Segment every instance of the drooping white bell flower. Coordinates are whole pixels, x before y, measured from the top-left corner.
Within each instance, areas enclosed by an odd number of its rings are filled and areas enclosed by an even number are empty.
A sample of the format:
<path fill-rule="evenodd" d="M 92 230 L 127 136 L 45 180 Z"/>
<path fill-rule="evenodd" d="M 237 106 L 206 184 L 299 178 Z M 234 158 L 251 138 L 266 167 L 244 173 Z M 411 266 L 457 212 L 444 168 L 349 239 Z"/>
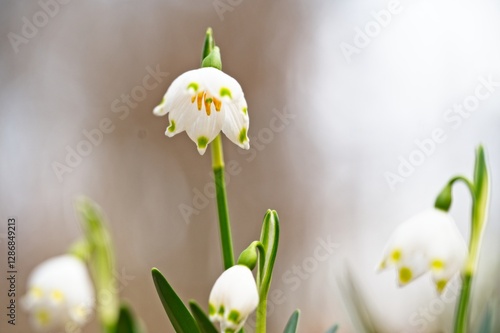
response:
<path fill-rule="evenodd" d="M 228 269 L 218 278 L 213 287 L 209 297 L 209 316 L 212 321 L 220 323 L 221 332 L 236 332 L 240 330 L 249 315 L 257 308 L 259 300 L 257 286 L 251 271 L 248 267 L 241 265 L 235 265 Z"/>
<path fill-rule="evenodd" d="M 196 143 L 199 153 L 203 155 L 209 143 L 222 131 L 232 142 L 245 149 L 249 149 L 249 139 L 247 135 L 249 124 L 249 120 L 246 101 L 241 87 L 235 79 L 218 69 L 211 67 L 206 67 L 186 72 L 176 78 L 168 89 L 161 103 L 154 110 L 155 115 L 162 116 L 168 113 L 170 123 L 165 133 L 169 138 L 185 130 L 189 137 Z"/>
<path fill-rule="evenodd" d="M 28 290 L 22 301 L 24 307 L 30 314 L 32 325 L 39 332 L 48 332 L 56 330 L 74 331 L 76 327 L 81 327 L 87 322 L 94 307 L 95 302 L 93 285 L 84 262 L 72 255 L 62 255 L 50 259 L 42 263 L 35 268 L 28 279 Z"/>
<path fill-rule="evenodd" d="M 425 273 L 430 271 L 437 290 L 440 294 L 444 290 L 449 280 L 463 268 L 467 255 L 467 248 L 466 243 L 456 226 L 455 222 L 449 214 L 441 210 L 435 208 L 423 212 L 414 216 L 400 225 L 393 233 L 387 245 L 379 268 L 383 269 L 393 266 L 398 269 L 398 282 L 401 287 L 412 281 Z"/>

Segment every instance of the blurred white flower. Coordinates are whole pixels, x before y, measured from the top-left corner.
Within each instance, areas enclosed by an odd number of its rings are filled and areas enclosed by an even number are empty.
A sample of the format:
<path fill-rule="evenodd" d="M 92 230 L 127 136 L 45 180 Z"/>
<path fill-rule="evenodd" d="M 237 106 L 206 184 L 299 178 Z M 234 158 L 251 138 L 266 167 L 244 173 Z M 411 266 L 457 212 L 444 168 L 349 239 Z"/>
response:
<path fill-rule="evenodd" d="M 213 287 L 209 297 L 209 316 L 212 321 L 220 323 L 221 332 L 236 332 L 242 327 L 247 318 L 258 306 L 259 299 L 257 287 L 252 273 L 248 267 L 241 265 L 235 265 L 227 270 L 218 278 Z"/>
<path fill-rule="evenodd" d="M 168 113 L 170 123 L 165 133 L 169 138 L 185 130 L 190 138 L 196 143 L 199 153 L 203 155 L 209 143 L 222 131 L 232 142 L 245 149 L 249 149 L 249 140 L 247 135 L 249 124 L 247 106 L 241 86 L 234 78 L 215 68 L 207 67 L 186 72 L 176 78 L 168 89 L 161 103 L 154 110 L 155 115 L 163 116 Z"/>
<path fill-rule="evenodd" d="M 386 247 L 382 261 L 379 268 L 383 269 L 393 266 L 397 268 L 399 285 L 403 286 L 429 271 L 430 271 L 437 290 L 440 294 L 451 278 L 463 268 L 467 255 L 467 247 L 465 241 L 457 228 L 453 219 L 448 213 L 438 209 L 431 209 L 418 214 L 401 224 L 393 233 Z"/>
<path fill-rule="evenodd" d="M 42 263 L 35 268 L 28 279 L 28 292 L 22 299 L 24 308 L 30 313 L 32 325 L 38 332 L 45 332 L 62 329 L 67 332 L 83 325 L 87 322 L 94 306 L 94 289 L 91 280 L 84 262 L 72 255 L 62 255 L 50 259 Z"/>

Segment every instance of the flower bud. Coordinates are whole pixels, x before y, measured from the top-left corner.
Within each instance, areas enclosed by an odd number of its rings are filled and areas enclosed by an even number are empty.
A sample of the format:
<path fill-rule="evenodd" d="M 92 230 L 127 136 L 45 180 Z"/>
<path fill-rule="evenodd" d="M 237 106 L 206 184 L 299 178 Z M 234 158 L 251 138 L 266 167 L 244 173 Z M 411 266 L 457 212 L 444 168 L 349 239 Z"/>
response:
<path fill-rule="evenodd" d="M 252 273 L 248 267 L 241 265 L 235 265 L 228 269 L 218 278 L 213 287 L 209 299 L 209 312 L 210 320 L 220 323 L 221 332 L 236 332 L 241 329 L 249 315 L 258 307 L 259 297 L 256 284 Z"/>
<path fill-rule="evenodd" d="M 94 289 L 86 267 L 84 263 L 76 257 L 71 255 L 63 255 L 49 259 L 42 263 L 35 268 L 28 279 L 28 291 L 21 301 L 26 311 L 30 314 L 32 324 L 36 331 L 43 332 L 50 330 L 64 329 L 68 327 L 79 327 L 84 325 L 88 320 L 94 306 Z"/>

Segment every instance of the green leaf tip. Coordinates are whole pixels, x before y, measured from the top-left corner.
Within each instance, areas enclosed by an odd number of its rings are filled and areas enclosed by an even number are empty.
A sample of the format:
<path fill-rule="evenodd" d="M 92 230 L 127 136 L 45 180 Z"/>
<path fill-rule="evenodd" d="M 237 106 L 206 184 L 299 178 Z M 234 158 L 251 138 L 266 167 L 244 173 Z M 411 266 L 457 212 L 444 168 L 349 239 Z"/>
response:
<path fill-rule="evenodd" d="M 210 320 L 209 318 L 195 300 L 190 300 L 189 303 L 190 308 L 193 315 L 196 321 L 201 332 L 202 333 L 218 333 L 218 331 Z"/>
<path fill-rule="evenodd" d="M 153 268 L 151 272 L 158 295 L 161 301 L 166 313 L 169 318 L 172 325 L 177 333 L 201 333 L 193 317 L 182 301 L 163 275 L 157 268 Z"/>
<path fill-rule="evenodd" d="M 339 326 L 340 325 L 336 324 L 333 326 L 327 331 L 324 333 L 336 333 L 339 327 Z"/>
<path fill-rule="evenodd" d="M 297 331 L 298 323 L 300 315 L 300 309 L 299 311 L 298 309 L 294 311 L 288 321 L 284 330 L 284 333 L 294 333 Z"/>

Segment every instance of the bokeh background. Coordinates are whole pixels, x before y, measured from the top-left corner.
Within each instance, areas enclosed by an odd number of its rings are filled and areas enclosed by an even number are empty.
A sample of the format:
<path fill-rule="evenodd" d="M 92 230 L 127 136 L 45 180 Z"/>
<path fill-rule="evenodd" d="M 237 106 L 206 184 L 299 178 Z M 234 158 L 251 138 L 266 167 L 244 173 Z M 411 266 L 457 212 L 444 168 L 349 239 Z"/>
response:
<path fill-rule="evenodd" d="M 302 309 L 301 332 L 323 332 L 334 323 L 340 323 L 340 332 L 360 332 L 349 314 L 351 296 L 342 302 L 346 281 L 354 281 L 373 317 L 378 332 L 449 332 L 454 303 L 439 301 L 428 276 L 402 289 L 396 287 L 394 271 L 377 274 L 374 270 L 391 231 L 406 218 L 431 206 L 436 195 L 449 177 L 457 173 L 472 174 L 475 147 L 482 142 L 487 148 L 493 184 L 490 218 L 475 291 L 474 322 L 488 304 L 495 306 L 498 298 L 500 211 L 498 201 L 500 154 L 500 6 L 496 1 L 480 0 L 323 1 L 285 0 L 148 1 L 120 0 L 66 1 L 48 9 L 41 2 L 7 0 L 0 4 L 0 150 L 1 272 L 6 271 L 5 231 L 8 215 L 18 218 L 18 296 L 24 293 L 27 275 L 39 262 L 63 252 L 82 234 L 74 210 L 74 200 L 83 193 L 99 203 L 107 215 L 117 251 L 122 296 L 130 301 L 151 332 L 173 332 L 154 289 L 149 270 L 154 266 L 161 269 L 184 300 L 195 298 L 203 305 L 222 268 L 214 198 L 201 199 L 195 194 L 210 183 L 210 154 L 201 157 L 185 133 L 168 140 L 163 134 L 169 120 L 151 114 L 175 76 L 198 66 L 205 29 L 211 25 L 222 52 L 224 70 L 241 82 L 249 105 L 251 150 L 245 153 L 225 139 L 226 159 L 240 166 L 227 182 L 236 253 L 258 237 L 266 208 L 278 209 L 283 233 L 272 288 L 279 296 L 269 312 L 269 332 L 280 332 L 294 308 Z M 114 129 L 63 175 L 53 171 L 56 163 L 64 164 L 69 150 L 84 144 L 85 132 L 94 130 L 107 117 Z M 402 160 L 419 157 L 417 142 L 428 142 L 437 129 L 441 140 L 391 187 L 386 173 L 397 174 Z M 456 190 L 452 213 L 467 238 L 470 200 L 464 186 Z M 19 308 L 16 327 L 8 326 L 4 315 L 0 323 L 1 332 L 31 332 L 26 315 Z M 140 89 L 149 69 L 162 71 L 155 89 Z M 453 106 L 473 103 L 477 86 L 487 96 L 460 115 Z M 36 19 L 40 26 L 23 38 L 23 27 Z M 187 218 L 179 208 L 197 205 L 196 211 Z M 95 318 L 82 332 L 99 332 Z M 315 255 L 324 243 L 330 243 L 329 254 Z M 3 281 L 0 295 L 1 309 L 7 303 Z M 45 22 L 39 11 L 52 11 Z M 371 37 L 359 37 L 368 28 Z"/>

